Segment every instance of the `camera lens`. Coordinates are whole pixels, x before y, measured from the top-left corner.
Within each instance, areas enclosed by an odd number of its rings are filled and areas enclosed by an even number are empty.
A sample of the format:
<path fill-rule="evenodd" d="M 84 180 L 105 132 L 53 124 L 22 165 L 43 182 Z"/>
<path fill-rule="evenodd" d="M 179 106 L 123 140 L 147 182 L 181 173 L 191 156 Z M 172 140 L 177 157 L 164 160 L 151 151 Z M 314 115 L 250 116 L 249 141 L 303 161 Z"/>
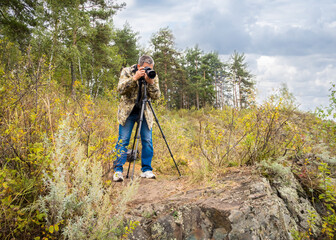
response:
<path fill-rule="evenodd" d="M 144 69 L 148 77 L 152 79 L 155 78 L 156 74 L 156 72 L 150 68 L 149 67 L 145 67 L 145 69 Z"/>

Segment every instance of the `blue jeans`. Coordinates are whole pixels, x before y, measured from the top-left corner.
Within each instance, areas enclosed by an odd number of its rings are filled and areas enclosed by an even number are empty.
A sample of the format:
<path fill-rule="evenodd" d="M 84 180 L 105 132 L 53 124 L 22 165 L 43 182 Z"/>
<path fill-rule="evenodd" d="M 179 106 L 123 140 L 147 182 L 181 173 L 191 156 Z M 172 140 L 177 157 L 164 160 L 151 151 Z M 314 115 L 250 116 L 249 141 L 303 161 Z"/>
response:
<path fill-rule="evenodd" d="M 117 154 L 117 158 L 114 162 L 114 170 L 117 171 L 123 172 L 123 166 L 126 162 L 127 158 L 127 148 L 129 144 L 133 127 L 138 118 L 138 114 L 131 114 L 126 121 L 125 126 L 119 125 L 119 134 L 118 141 L 115 147 L 115 150 Z M 142 146 L 141 160 L 142 168 L 141 167 L 142 172 L 152 171 L 151 163 L 152 161 L 154 150 L 153 152 L 152 134 L 152 130 L 148 126 L 144 116 L 143 120 L 140 133 Z"/>

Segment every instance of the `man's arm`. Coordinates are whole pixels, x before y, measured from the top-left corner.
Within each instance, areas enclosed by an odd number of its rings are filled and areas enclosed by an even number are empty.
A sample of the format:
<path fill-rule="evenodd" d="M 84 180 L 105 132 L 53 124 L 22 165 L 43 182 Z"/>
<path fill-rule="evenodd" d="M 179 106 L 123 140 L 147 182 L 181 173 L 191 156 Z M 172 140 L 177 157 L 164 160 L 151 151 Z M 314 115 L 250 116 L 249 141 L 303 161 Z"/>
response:
<path fill-rule="evenodd" d="M 159 86 L 159 79 L 157 75 L 154 79 L 154 83 L 152 84 L 147 84 L 147 88 L 148 96 L 152 99 L 157 99 L 159 98 L 161 94 Z"/>
<path fill-rule="evenodd" d="M 129 71 L 127 71 L 127 68 L 124 68 L 121 73 L 117 88 L 118 92 L 122 95 L 124 95 L 128 93 L 133 89 L 137 87 L 137 81 L 134 80 L 132 75 L 131 75 Z"/>

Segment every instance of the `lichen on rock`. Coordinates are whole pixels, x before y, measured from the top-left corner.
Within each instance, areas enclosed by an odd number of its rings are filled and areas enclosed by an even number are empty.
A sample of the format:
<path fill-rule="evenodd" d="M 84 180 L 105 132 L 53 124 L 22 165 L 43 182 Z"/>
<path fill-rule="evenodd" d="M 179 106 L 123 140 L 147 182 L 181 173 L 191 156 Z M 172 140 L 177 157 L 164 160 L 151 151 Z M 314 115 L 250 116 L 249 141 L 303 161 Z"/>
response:
<path fill-rule="evenodd" d="M 309 216 L 307 211 L 314 209 L 293 176 L 286 178 L 287 183 L 282 185 L 283 178 L 274 179 L 272 183 L 252 169 L 247 168 L 229 172 L 218 181 L 218 186 L 201 188 L 187 189 L 175 192 L 164 197 L 164 192 L 160 193 L 161 198 L 157 201 L 147 202 L 143 199 L 134 199 L 133 207 L 128 216 L 141 222 L 140 226 L 134 232 L 130 239 L 167 239 L 254 239 L 262 240 L 269 239 L 279 240 L 284 239 L 293 239 L 291 232 L 295 230 L 304 229 L 308 227 L 305 222 Z M 144 211 L 151 211 L 157 213 L 149 218 L 142 218 Z M 179 182 L 173 182 L 169 185 L 179 185 Z M 318 235 L 318 225 L 314 232 Z M 161 184 L 155 181 L 150 184 Z M 138 206 L 137 202 L 142 202 Z"/>

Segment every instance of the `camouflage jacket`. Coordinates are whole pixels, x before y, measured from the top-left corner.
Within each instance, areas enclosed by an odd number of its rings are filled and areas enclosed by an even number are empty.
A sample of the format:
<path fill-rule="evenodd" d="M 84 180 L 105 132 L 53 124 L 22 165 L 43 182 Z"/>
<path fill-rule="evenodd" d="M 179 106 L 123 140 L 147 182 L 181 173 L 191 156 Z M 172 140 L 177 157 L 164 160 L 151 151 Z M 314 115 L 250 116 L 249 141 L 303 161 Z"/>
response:
<path fill-rule="evenodd" d="M 132 65 L 134 66 L 124 68 L 121 73 L 117 89 L 121 96 L 120 102 L 118 110 L 118 123 L 124 126 L 128 117 L 132 111 L 136 103 L 137 99 L 139 85 L 139 81 L 135 81 L 131 78 L 135 75 L 136 71 L 136 65 Z M 157 75 L 154 79 L 154 84 L 147 84 L 147 95 L 148 99 L 158 99 L 161 93 L 159 87 L 159 80 Z M 154 118 L 152 112 L 147 102 L 147 105 L 144 114 L 146 121 L 150 130 L 152 127 Z"/>

